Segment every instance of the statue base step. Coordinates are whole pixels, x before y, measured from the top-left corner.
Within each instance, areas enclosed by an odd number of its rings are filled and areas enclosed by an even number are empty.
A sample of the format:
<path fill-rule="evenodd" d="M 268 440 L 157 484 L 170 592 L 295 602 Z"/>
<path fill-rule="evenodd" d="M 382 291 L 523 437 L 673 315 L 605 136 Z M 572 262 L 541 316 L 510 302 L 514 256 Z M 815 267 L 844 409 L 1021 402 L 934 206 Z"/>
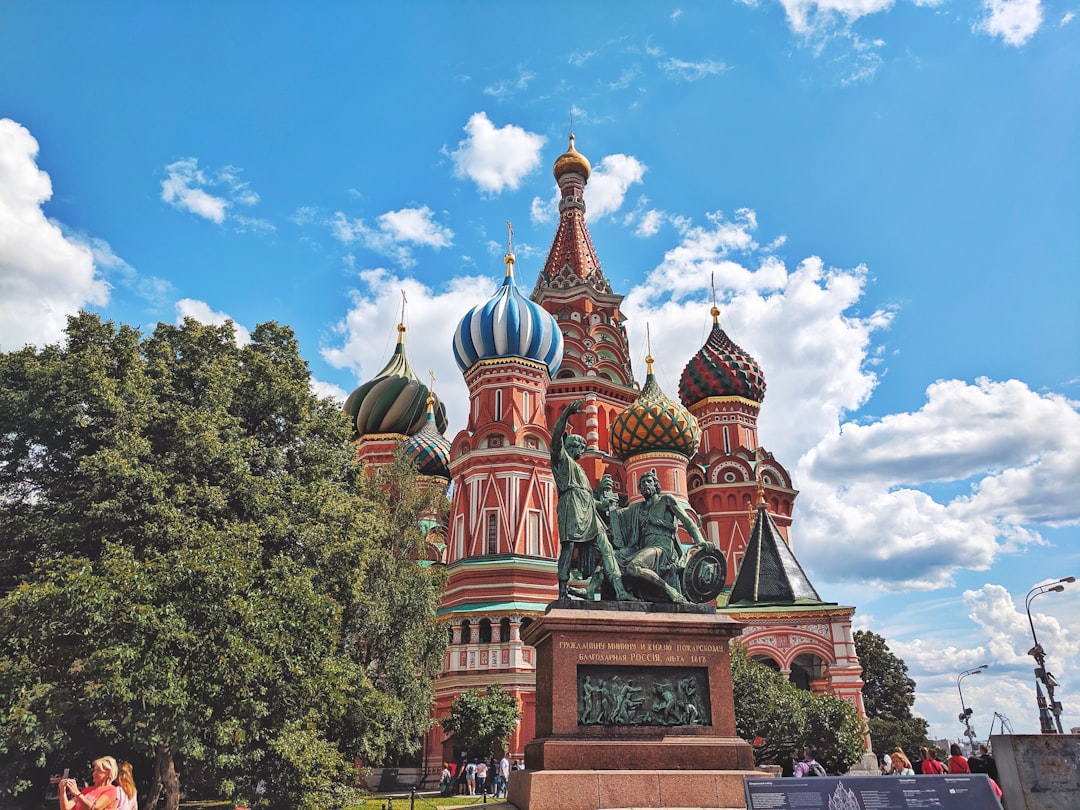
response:
<path fill-rule="evenodd" d="M 746 808 L 744 781 L 747 777 L 760 778 L 763 774 L 757 771 L 705 770 L 545 770 L 541 771 L 516 771 L 512 773 L 509 786 L 508 800 L 520 810 L 606 810 L 612 808 Z"/>

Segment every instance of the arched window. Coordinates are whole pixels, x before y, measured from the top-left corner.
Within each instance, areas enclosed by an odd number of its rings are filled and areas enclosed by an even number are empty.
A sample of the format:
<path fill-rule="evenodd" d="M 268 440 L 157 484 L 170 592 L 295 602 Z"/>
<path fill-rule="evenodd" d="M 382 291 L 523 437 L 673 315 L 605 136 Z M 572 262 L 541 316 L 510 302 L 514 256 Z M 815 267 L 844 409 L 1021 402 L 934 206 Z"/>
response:
<path fill-rule="evenodd" d="M 471 643 L 471 622 L 467 619 L 461 623 L 461 644 L 467 644 Z"/>
<path fill-rule="evenodd" d="M 504 617 L 500 621 L 500 641 L 504 643 L 509 642 L 511 637 L 510 622 L 509 618 Z"/>
<path fill-rule="evenodd" d="M 491 643 L 492 637 L 492 628 L 491 621 L 485 618 L 480 621 L 479 626 L 479 643 Z"/>
<path fill-rule="evenodd" d="M 503 403 L 502 396 L 502 391 L 495 391 L 495 411 L 494 418 L 497 422 L 502 419 L 502 407 Z"/>
<path fill-rule="evenodd" d="M 520 632 L 523 633 L 530 624 L 534 621 L 530 618 L 523 618 L 520 625 Z"/>

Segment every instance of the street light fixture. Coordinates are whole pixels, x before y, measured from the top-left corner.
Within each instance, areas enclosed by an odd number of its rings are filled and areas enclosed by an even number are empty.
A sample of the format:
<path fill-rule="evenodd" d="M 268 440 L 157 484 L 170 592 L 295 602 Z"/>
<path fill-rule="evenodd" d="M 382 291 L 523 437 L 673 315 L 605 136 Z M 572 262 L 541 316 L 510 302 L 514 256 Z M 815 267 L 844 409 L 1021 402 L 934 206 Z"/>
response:
<path fill-rule="evenodd" d="M 1076 581 L 1075 576 L 1067 576 L 1054 582 L 1036 586 L 1028 592 L 1025 603 L 1034 645 L 1028 652 L 1035 660 L 1038 665 L 1035 669 L 1037 699 L 1042 733 L 1063 733 L 1061 718 L 1062 705 L 1054 698 L 1054 690 L 1058 685 L 1052 674 L 1046 670 L 1045 651 L 1037 639 L 1030 608 L 1033 600 L 1037 597 L 1047 593 L 1064 591 L 1064 584 L 1070 584 Z M 1041 685 L 1045 685 L 1047 697 L 1043 697 Z"/>
<path fill-rule="evenodd" d="M 970 722 L 970 719 L 973 713 L 973 709 L 966 706 L 960 685 L 961 681 L 967 676 L 980 674 L 984 670 L 988 668 L 989 664 L 984 664 L 977 667 L 961 672 L 957 679 L 957 686 L 961 701 L 962 711 L 958 717 L 959 721 L 964 724 L 965 728 L 964 735 L 968 738 L 969 744 L 969 750 L 974 751 L 974 746 L 976 734 Z"/>

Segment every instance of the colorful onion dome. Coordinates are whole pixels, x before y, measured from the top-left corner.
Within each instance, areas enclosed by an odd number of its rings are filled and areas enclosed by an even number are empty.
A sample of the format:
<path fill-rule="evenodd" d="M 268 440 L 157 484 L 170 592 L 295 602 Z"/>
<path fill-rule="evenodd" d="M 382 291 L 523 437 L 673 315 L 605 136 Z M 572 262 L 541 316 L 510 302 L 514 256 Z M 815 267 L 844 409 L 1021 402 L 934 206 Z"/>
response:
<path fill-rule="evenodd" d="M 761 403 L 764 399 L 766 384 L 762 370 L 752 356 L 732 341 L 719 325 L 719 309 L 715 306 L 710 310 L 713 317 L 713 327 L 705 344 L 688 362 L 680 378 L 679 395 L 683 404 L 690 406 L 706 398 L 735 396 Z"/>
<path fill-rule="evenodd" d="M 514 281 L 513 267 L 515 259 L 513 252 L 508 252 L 505 258 L 507 270 L 503 284 L 492 298 L 470 310 L 460 322 L 454 335 L 453 350 L 458 365 L 463 373 L 481 359 L 519 357 L 545 364 L 552 377 L 561 363 L 563 355 L 563 336 L 554 317 L 543 308 L 521 293 Z"/>
<path fill-rule="evenodd" d="M 591 165 L 587 158 L 576 150 L 574 144 L 574 136 L 572 133 L 569 137 L 569 149 L 556 160 L 553 167 L 553 173 L 556 180 L 568 172 L 574 172 L 580 174 L 587 180 L 591 172 Z"/>
<path fill-rule="evenodd" d="M 680 404 L 668 398 L 659 387 L 652 370 L 653 359 L 650 355 L 647 359 L 647 375 L 645 384 L 639 397 L 625 409 L 617 414 L 610 428 L 610 445 L 613 452 L 624 460 L 642 453 L 657 451 L 675 452 L 690 458 L 695 454 L 700 443 L 701 431 L 696 418 Z"/>
<path fill-rule="evenodd" d="M 388 363 L 374 378 L 355 389 L 345 402 L 344 409 L 352 419 L 357 436 L 390 433 L 411 435 L 424 427 L 425 407 L 430 391 L 412 371 L 404 351 L 405 325 L 398 323 L 398 343 Z M 445 405 L 436 399 L 433 416 L 439 430 L 444 431 L 447 425 Z"/>
<path fill-rule="evenodd" d="M 437 427 L 434 412 L 434 396 L 430 395 L 427 400 L 427 411 L 423 426 L 403 443 L 403 453 L 416 464 L 418 473 L 450 479 L 449 464 L 451 443 Z"/>

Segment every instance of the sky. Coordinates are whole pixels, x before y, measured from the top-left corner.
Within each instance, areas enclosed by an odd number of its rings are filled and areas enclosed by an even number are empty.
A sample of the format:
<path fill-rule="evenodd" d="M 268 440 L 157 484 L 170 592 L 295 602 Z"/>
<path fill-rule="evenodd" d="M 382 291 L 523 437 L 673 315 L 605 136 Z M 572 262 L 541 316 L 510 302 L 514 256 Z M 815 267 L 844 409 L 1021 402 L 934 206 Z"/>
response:
<path fill-rule="evenodd" d="M 530 292 L 555 234 L 557 190 L 550 170 L 572 130 L 594 169 L 585 193 L 589 227 L 605 273 L 623 300 L 635 374 L 643 381 L 648 330 L 661 388 L 675 398 L 681 368 L 707 337 L 714 283 L 724 328 L 761 363 L 768 383 L 758 438 L 792 474 L 799 491 L 791 542 L 823 599 L 857 607 L 854 625 L 883 635 L 917 682 L 916 708 L 939 739 L 960 736 L 958 673 L 988 663 L 960 686 L 980 739 L 1006 721 L 1017 733 L 1038 731 L 1025 596 L 1035 585 L 1080 574 L 1080 238 L 1080 0 L 711 0 L 699 2 L 392 3 L 0 2 L 0 351 L 59 342 L 68 316 L 83 308 L 150 332 L 158 322 L 233 320 L 240 341 L 261 321 L 292 326 L 320 393 L 340 398 L 381 370 L 393 350 L 405 296 L 406 349 L 416 373 L 433 372 L 454 432 L 464 427 L 468 393 L 451 352 L 451 334 L 461 316 L 497 289 L 512 220 L 519 285 Z M 1064 727 L 1080 726 L 1080 582 L 1033 600 L 1031 618 L 1060 687 Z"/>

